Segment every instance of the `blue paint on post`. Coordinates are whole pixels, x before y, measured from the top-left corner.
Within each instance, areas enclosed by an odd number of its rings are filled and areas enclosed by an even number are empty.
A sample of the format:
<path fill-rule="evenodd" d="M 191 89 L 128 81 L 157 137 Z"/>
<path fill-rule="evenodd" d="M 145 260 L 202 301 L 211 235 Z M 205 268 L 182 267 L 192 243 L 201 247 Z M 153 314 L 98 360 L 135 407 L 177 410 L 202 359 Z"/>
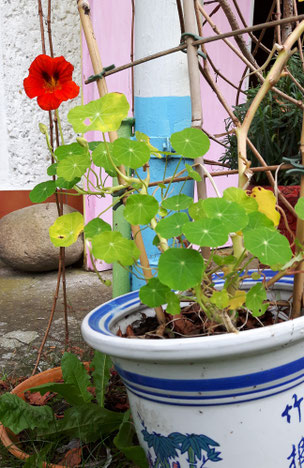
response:
<path fill-rule="evenodd" d="M 167 151 L 171 151 L 169 139 L 172 133 L 179 131 L 191 126 L 191 101 L 189 96 L 165 96 L 163 97 L 135 97 L 135 130 L 142 132 L 149 136 L 151 144 L 160 150 Z M 181 158 L 177 155 L 172 157 L 167 157 L 167 164 L 165 158 L 159 159 L 152 156 L 150 163 L 150 170 L 151 182 L 158 181 L 170 177 L 174 174 L 178 160 Z M 144 229 L 142 232 L 144 243 L 147 247 L 147 253 L 151 267 L 157 267 L 160 254 L 159 249 L 151 244 L 155 236 L 153 229 Z M 169 191 L 169 196 L 177 195 L 181 192 L 193 198 L 194 190 L 194 181 L 190 181 L 172 184 Z M 132 279 L 132 291 L 139 289 L 146 282 L 133 276 Z M 188 160 L 182 159 L 178 168 L 178 172 L 185 168 L 185 162 L 192 164 L 194 160 Z M 156 198 L 160 201 L 162 196 L 159 189 L 156 194 Z M 137 171 L 141 177 L 145 178 L 146 174 L 141 170 Z M 152 193 L 155 189 L 155 187 L 148 192 Z"/>

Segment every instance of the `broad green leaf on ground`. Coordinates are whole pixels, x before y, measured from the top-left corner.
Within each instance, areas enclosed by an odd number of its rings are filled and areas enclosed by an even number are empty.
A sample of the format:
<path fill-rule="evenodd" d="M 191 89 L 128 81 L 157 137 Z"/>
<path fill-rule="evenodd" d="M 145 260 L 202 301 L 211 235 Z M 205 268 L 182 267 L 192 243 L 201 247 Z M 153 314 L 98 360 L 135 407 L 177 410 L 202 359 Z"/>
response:
<path fill-rule="evenodd" d="M 34 189 L 30 192 L 29 196 L 31 201 L 34 203 L 40 203 L 44 201 L 53 194 L 55 193 L 56 189 L 56 185 L 54 181 L 52 180 L 53 181 L 48 181 L 40 183 L 34 187 Z"/>
<path fill-rule="evenodd" d="M 96 236 L 92 240 L 92 251 L 95 258 L 103 260 L 107 263 L 111 263 L 116 261 L 126 266 L 131 265 L 139 258 L 140 253 L 133 240 L 129 240 L 125 238 L 118 232 L 112 232 L 104 232 Z"/>
<path fill-rule="evenodd" d="M 124 214 L 125 219 L 132 225 L 144 224 L 148 224 L 155 215 L 157 214 L 159 207 L 157 200 L 153 196 L 149 195 L 139 194 L 135 194 L 128 197 L 125 205 Z"/>
<path fill-rule="evenodd" d="M 187 128 L 183 130 L 172 134 L 170 139 L 172 146 L 177 153 L 187 158 L 196 158 L 204 155 L 208 151 L 210 146 L 210 142 L 208 137 L 202 130 L 194 128 Z"/>
<path fill-rule="evenodd" d="M 188 241 L 199 246 L 214 247 L 218 247 L 224 244 L 228 241 L 228 233 L 219 221 L 215 219 L 206 218 L 201 220 L 186 223 L 183 227 L 183 234 L 187 237 Z"/>
<path fill-rule="evenodd" d="M 236 203 L 231 201 L 220 198 L 210 198 L 203 200 L 203 208 L 208 218 L 217 219 L 221 224 L 223 229 L 227 232 L 236 232 L 242 230 L 248 223 L 248 217 L 244 209 Z"/>
<path fill-rule="evenodd" d="M 215 291 L 213 292 L 211 297 L 210 298 L 210 302 L 215 305 L 216 305 L 217 308 L 222 309 L 228 307 L 229 301 L 229 297 L 228 293 L 226 289 L 224 289 L 220 291 Z"/>
<path fill-rule="evenodd" d="M 113 146 L 113 155 L 120 165 L 124 165 L 133 169 L 139 168 L 149 161 L 150 157 L 150 149 L 145 143 L 131 140 L 126 138 L 121 137 L 114 141 Z"/>
<path fill-rule="evenodd" d="M 161 254 L 158 267 L 158 276 L 160 281 L 168 286 L 172 289 L 181 290 L 185 290 L 200 284 L 205 267 L 203 258 L 198 251 L 175 248 L 171 248 Z"/>
<path fill-rule="evenodd" d="M 185 223 L 188 223 L 189 219 L 186 213 L 183 212 L 179 213 L 175 213 L 159 221 L 155 229 L 156 232 L 161 236 L 167 239 L 181 235 L 183 231 L 183 227 Z"/>
<path fill-rule="evenodd" d="M 57 171 L 57 167 L 58 163 L 54 163 L 50 165 L 47 169 L 47 175 L 51 176 L 56 175 Z"/>
<path fill-rule="evenodd" d="M 195 220 L 197 220 L 205 218 L 207 216 L 204 209 L 204 201 L 205 200 L 201 199 L 197 202 L 192 204 L 189 208 L 189 215 Z"/>
<path fill-rule="evenodd" d="M 181 313 L 181 309 L 180 302 L 178 296 L 172 291 L 168 291 L 166 299 L 167 299 L 167 303 L 166 312 L 171 315 L 177 315 Z"/>
<path fill-rule="evenodd" d="M 71 384 L 51 382 L 29 389 L 31 393 L 38 392 L 43 395 L 48 392 L 56 393 L 63 397 L 69 405 L 80 405 L 84 403 L 84 401 L 76 386 Z"/>
<path fill-rule="evenodd" d="M 157 307 L 161 305 L 166 303 L 166 296 L 170 289 L 169 287 L 161 283 L 158 278 L 151 278 L 147 284 L 141 287 L 139 293 L 139 297 L 142 302 L 150 307 Z"/>
<path fill-rule="evenodd" d="M 252 287 L 247 293 L 246 300 L 246 307 L 252 312 L 253 316 L 259 316 L 263 315 L 266 311 L 268 307 L 268 306 L 267 302 L 266 304 L 263 303 L 267 298 L 266 292 L 264 287 L 262 283 L 258 283 Z"/>
<path fill-rule="evenodd" d="M 198 172 L 194 169 L 189 164 L 185 163 L 185 166 L 187 170 L 188 176 L 192 178 L 193 180 L 198 181 L 198 182 L 202 180 L 202 178 Z"/>
<path fill-rule="evenodd" d="M 79 394 L 82 398 L 84 403 L 89 403 L 92 399 L 92 394 L 86 388 L 91 385 L 89 376 L 84 366 L 75 355 L 71 353 L 65 352 L 61 360 L 61 365 L 63 378 L 65 383 L 72 385 L 78 390 Z"/>
<path fill-rule="evenodd" d="M 244 231 L 244 245 L 247 250 L 259 259 L 262 263 L 270 266 L 279 265 L 283 265 L 291 259 L 292 253 L 288 240 L 276 230 L 265 227 L 261 227 L 254 230 Z"/>
<path fill-rule="evenodd" d="M 129 105 L 125 96 L 119 93 L 109 93 L 99 99 L 91 102 L 85 105 L 77 106 L 69 111 L 68 116 L 68 121 L 72 124 L 73 128 L 76 133 L 85 133 L 89 131 L 100 131 L 104 133 L 107 132 L 118 130 L 123 119 L 127 117 L 129 109 Z"/>
<path fill-rule="evenodd" d="M 92 159 L 94 164 L 98 167 L 102 167 L 111 177 L 115 177 L 117 174 L 115 169 L 112 164 L 108 155 L 108 151 L 113 161 L 116 166 L 119 166 L 119 164 L 113 156 L 113 144 L 111 143 L 104 144 L 106 143 L 102 142 L 92 151 Z"/>
<path fill-rule="evenodd" d="M 84 230 L 85 238 L 90 240 L 95 236 L 105 231 L 111 231 L 112 229 L 110 225 L 100 218 L 93 218 L 84 228 Z"/>
<path fill-rule="evenodd" d="M 60 161 L 70 156 L 82 156 L 84 157 L 88 156 L 88 149 L 80 145 L 80 144 L 76 142 L 71 144 L 59 146 L 55 151 L 55 155 L 58 161 Z"/>
<path fill-rule="evenodd" d="M 168 210 L 172 210 L 176 211 L 185 210 L 193 203 L 193 201 L 192 197 L 190 197 L 184 194 L 178 194 L 180 195 L 175 195 L 162 201 L 162 207 Z"/>
<path fill-rule="evenodd" d="M 259 211 L 265 214 L 268 218 L 272 220 L 275 226 L 278 226 L 280 219 L 280 213 L 275 209 L 276 205 L 276 199 L 272 191 L 263 188 L 258 186 L 253 188 L 250 196 L 254 198 L 257 202 Z"/>
<path fill-rule="evenodd" d="M 35 429 L 37 426 L 43 429 L 48 427 L 53 422 L 53 413 L 50 407 L 46 406 L 32 406 L 27 403 L 16 395 L 9 393 L 5 393 L 0 398 L 0 420 L 3 425 L 11 430 L 15 435 L 26 429 Z"/>
<path fill-rule="evenodd" d="M 92 375 L 94 384 L 96 391 L 96 398 L 100 406 L 103 407 L 104 403 L 105 395 L 107 387 L 108 386 L 111 374 L 110 371 L 113 366 L 113 364 L 110 357 L 98 351 L 95 351 L 93 360 L 89 366 L 94 369 Z"/>
<path fill-rule="evenodd" d="M 44 430 L 42 434 L 46 437 L 54 436 L 58 438 L 58 436 L 67 436 L 79 439 L 86 443 L 93 442 L 110 433 L 118 429 L 123 419 L 123 413 L 113 412 L 92 403 L 88 403 L 80 406 L 71 407 L 65 411 L 63 419 L 57 421 L 56 425 Z"/>
<path fill-rule="evenodd" d="M 69 156 L 62 160 L 58 162 L 57 173 L 58 177 L 63 177 L 66 181 L 71 181 L 76 178 L 82 177 L 90 166 L 91 162 L 89 155 L 89 152 L 85 155 L 75 155 Z"/>
<path fill-rule="evenodd" d="M 78 212 L 73 212 L 68 214 L 58 217 L 54 223 L 49 229 L 50 238 L 53 244 L 57 247 L 67 247 L 71 245 L 76 242 L 79 235 L 84 229 L 84 223 L 82 214 Z"/>
<path fill-rule="evenodd" d="M 79 183 L 81 179 L 80 177 L 77 177 L 70 181 L 66 181 L 63 177 L 58 177 L 55 182 L 57 187 L 59 188 L 72 189 L 75 185 Z"/>
<path fill-rule="evenodd" d="M 275 227 L 272 220 L 267 217 L 266 215 L 259 211 L 249 213 L 248 216 L 249 221 L 247 226 L 245 227 L 243 231 L 255 229 L 261 227 L 266 227 L 270 228 L 275 229 Z"/>
<path fill-rule="evenodd" d="M 237 203 L 242 206 L 245 210 L 247 214 L 251 213 L 252 212 L 256 212 L 258 209 L 258 205 L 257 201 L 253 198 L 247 195 L 245 191 L 242 189 L 235 187 L 230 187 L 226 189 L 225 189 L 223 193 L 223 197 L 225 200 L 229 200 Z"/>
<path fill-rule="evenodd" d="M 304 197 L 300 197 L 297 202 L 295 206 L 295 210 L 298 216 L 301 220 L 304 220 Z"/>
<path fill-rule="evenodd" d="M 144 451 L 138 444 L 137 446 L 133 445 L 133 441 L 135 436 L 135 432 L 134 423 L 129 420 L 130 413 L 129 411 L 124 414 L 123 421 L 120 426 L 119 430 L 117 434 L 113 440 L 115 446 L 118 450 L 124 454 L 127 459 L 133 462 L 136 467 L 143 468 L 149 468 L 147 459 Z"/>

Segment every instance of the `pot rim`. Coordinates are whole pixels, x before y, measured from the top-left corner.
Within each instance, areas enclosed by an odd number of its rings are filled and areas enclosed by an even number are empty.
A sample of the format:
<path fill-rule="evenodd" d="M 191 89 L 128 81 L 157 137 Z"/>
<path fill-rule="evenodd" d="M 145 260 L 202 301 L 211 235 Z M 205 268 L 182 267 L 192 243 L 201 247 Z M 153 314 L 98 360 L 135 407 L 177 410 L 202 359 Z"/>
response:
<path fill-rule="evenodd" d="M 234 356 L 240 357 L 245 355 L 261 353 L 267 350 L 287 346 L 300 340 L 304 340 L 304 316 L 291 320 L 257 329 L 242 331 L 237 334 L 232 333 L 219 335 L 188 338 L 157 340 L 132 339 L 119 337 L 113 334 L 110 330 L 114 323 L 136 310 L 141 305 L 137 290 L 109 301 L 96 308 L 84 318 L 81 328 L 83 337 L 90 346 L 113 357 L 127 358 L 132 360 L 151 361 L 173 361 L 188 360 L 228 358 Z M 285 276 L 276 283 L 283 289 L 292 290 L 293 276 Z M 274 276 L 275 272 L 271 270 L 263 270 L 268 278 Z M 253 286 L 257 281 L 250 279 L 243 282 Z M 224 280 L 219 278 L 216 282 L 219 286 Z"/>

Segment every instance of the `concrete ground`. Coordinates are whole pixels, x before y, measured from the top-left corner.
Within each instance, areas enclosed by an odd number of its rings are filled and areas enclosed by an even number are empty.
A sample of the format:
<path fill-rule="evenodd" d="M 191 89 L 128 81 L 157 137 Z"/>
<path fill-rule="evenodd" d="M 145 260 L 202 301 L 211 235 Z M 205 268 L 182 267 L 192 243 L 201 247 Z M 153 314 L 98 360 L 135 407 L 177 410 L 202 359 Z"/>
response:
<path fill-rule="evenodd" d="M 28 273 L 15 271 L 0 261 L 0 381 L 7 376 L 15 376 L 30 375 L 37 356 L 37 352 L 47 326 L 57 282 L 57 272 L 37 273 Z M 80 325 L 84 316 L 98 305 L 111 299 L 112 289 L 103 285 L 94 272 L 90 272 L 78 267 L 67 267 L 66 275 L 70 336 L 71 345 L 82 349 L 86 348 L 80 333 Z M 64 348 L 64 313 L 62 291 L 62 287 L 57 303 L 54 320 L 41 362 L 39 369 L 44 369 L 58 363 Z M 111 270 L 101 274 L 106 279 L 111 279 Z"/>

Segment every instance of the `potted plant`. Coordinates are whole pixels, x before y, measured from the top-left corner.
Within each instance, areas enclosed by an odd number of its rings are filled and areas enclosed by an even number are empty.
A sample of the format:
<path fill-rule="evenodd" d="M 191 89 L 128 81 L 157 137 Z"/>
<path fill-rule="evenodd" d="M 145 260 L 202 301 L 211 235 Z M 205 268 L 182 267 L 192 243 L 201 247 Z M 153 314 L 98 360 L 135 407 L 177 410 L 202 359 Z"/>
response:
<path fill-rule="evenodd" d="M 51 241 L 58 246 L 69 246 L 83 230 L 92 256 L 110 263 L 117 262 L 125 268 L 136 266 L 132 274 L 139 275 L 137 264 L 139 259 L 147 283 L 139 290 L 114 299 L 92 311 L 82 324 L 83 337 L 91 346 L 110 355 L 127 388 L 138 437 L 152 467 L 207 467 L 216 463 L 224 467 L 246 466 L 250 468 L 263 467 L 295 466 L 303 461 L 303 437 L 301 428 L 303 392 L 303 347 L 304 319 L 301 315 L 303 288 L 302 278 L 304 198 L 300 198 L 296 206 L 298 216 L 297 251 L 293 254 L 286 238 L 276 230 L 280 217 L 273 194 L 261 189 L 249 196 L 244 189 L 251 175 L 246 152 L 246 138 L 253 118 L 261 102 L 271 88 L 280 78 L 293 46 L 304 30 L 303 21 L 289 37 L 249 109 L 242 124 L 237 127 L 239 186 L 226 189 L 223 195 L 195 202 L 185 194 L 170 196 L 170 187 L 185 174 L 176 173 L 171 179 L 149 184 L 149 159 L 152 152 L 163 158 L 169 155 L 150 146 L 149 137 L 138 133 L 135 141 L 121 138 L 109 143 L 104 133 L 116 131 L 128 112 L 128 104 L 123 94 L 111 93 L 86 105 L 73 108 L 67 116 L 76 133 L 83 134 L 91 130 L 100 131 L 102 142 L 92 145 L 80 136 L 73 144 L 60 146 L 54 153 L 56 163 L 51 169 L 60 180 L 73 185 L 77 193 L 103 197 L 107 194 L 114 196 L 112 205 L 125 204 L 124 217 L 132 225 L 133 239 L 126 239 L 100 218 L 93 219 L 84 227 L 82 215 L 75 213 L 59 217 L 50 229 Z M 171 145 L 181 157 L 196 158 L 206 154 L 210 141 L 200 129 L 190 128 L 171 135 Z M 154 244 L 158 245 L 161 252 L 158 268 L 151 272 L 145 261 L 145 252 L 140 236 L 141 229 L 148 225 L 155 231 Z M 92 162 L 111 176 L 118 175 L 118 185 L 113 186 L 92 168 Z M 217 250 L 231 237 L 233 248 L 232 255 L 220 256 Z M 46 181 L 35 188 L 32 195 L 48 193 Z M 263 271 L 253 271 L 254 259 L 269 267 Z M 81 176 L 88 179 L 90 172 L 95 178 L 84 188 L 79 183 Z M 197 179 L 195 168 L 187 165 L 187 176 Z M 209 258 L 203 258 L 200 251 L 203 246 L 211 249 Z M 147 177 L 139 177 L 137 170 L 144 165 Z M 161 202 L 156 201 L 155 190 L 161 194 Z M 123 169 L 124 165 L 132 170 L 129 176 Z M 42 131 L 48 139 L 46 128 L 42 126 Z M 205 173 L 216 186 L 206 169 Z"/>

